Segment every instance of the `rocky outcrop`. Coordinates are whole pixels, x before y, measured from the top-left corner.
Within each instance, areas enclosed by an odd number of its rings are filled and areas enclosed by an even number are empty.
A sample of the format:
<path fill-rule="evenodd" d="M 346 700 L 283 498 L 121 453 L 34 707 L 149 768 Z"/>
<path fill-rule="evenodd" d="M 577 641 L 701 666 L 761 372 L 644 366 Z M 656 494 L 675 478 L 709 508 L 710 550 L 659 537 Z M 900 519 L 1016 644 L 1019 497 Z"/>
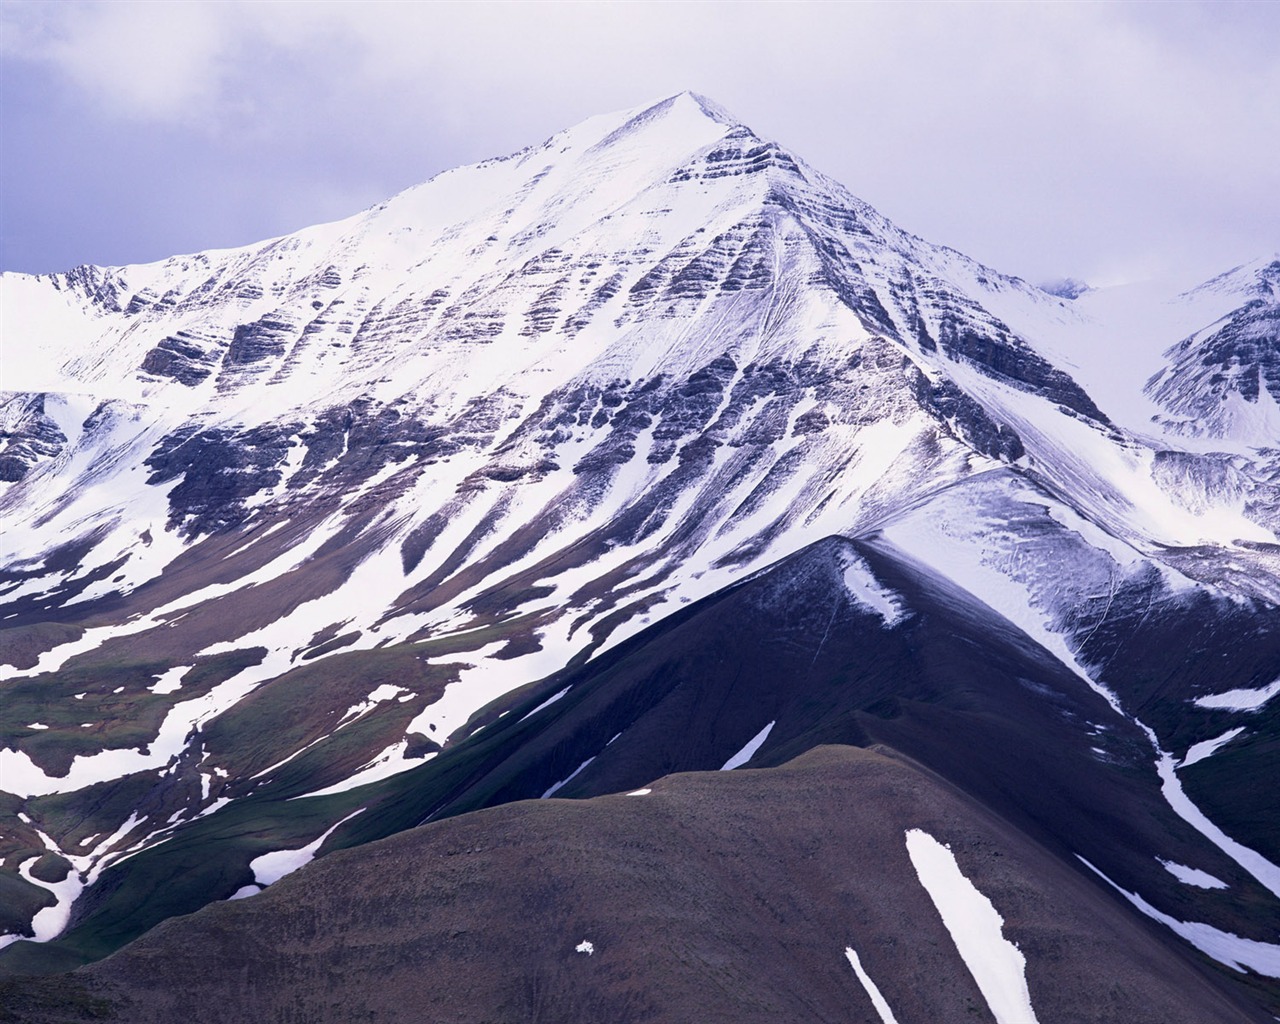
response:
<path fill-rule="evenodd" d="M 227 340 L 206 332 L 179 331 L 173 335 L 165 338 L 146 354 L 141 366 L 142 371 L 158 376 L 170 378 L 191 388 L 203 382 L 214 372 L 226 348 Z"/>
<path fill-rule="evenodd" d="M 68 440 L 56 423 L 45 414 L 46 394 L 0 394 L 0 483 L 20 481 L 36 464 L 59 455 Z"/>

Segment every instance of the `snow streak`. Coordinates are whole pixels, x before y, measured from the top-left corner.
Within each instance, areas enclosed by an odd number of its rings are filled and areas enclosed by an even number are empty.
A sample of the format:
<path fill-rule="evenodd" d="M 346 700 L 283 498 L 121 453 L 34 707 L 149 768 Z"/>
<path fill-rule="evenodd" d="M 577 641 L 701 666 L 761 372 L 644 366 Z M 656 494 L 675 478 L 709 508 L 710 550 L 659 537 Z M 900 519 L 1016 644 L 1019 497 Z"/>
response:
<path fill-rule="evenodd" d="M 998 1024 L 1038 1024 L 1025 977 L 1026 959 L 1016 945 L 1003 935 L 1003 919 L 989 899 L 979 891 L 961 871 L 951 850 L 922 829 L 906 830 L 907 850 L 920 880 L 938 911 L 957 949 L 987 1002 Z"/>

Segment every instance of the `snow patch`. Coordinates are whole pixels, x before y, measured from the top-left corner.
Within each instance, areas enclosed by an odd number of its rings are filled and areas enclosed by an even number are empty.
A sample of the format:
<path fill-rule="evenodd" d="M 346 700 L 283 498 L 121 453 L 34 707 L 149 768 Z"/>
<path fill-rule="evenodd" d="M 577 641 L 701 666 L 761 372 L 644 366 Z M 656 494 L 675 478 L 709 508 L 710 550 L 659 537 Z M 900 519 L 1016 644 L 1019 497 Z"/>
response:
<path fill-rule="evenodd" d="M 857 604 L 879 615 L 888 629 L 909 617 L 909 613 L 899 595 L 881 584 L 865 561 L 850 551 L 841 551 L 841 560 L 843 567 L 843 581 L 849 593 Z"/>
<path fill-rule="evenodd" d="M 349 708 L 340 721 L 339 727 L 374 710 L 380 703 L 393 700 L 399 695 L 410 692 L 402 687 L 384 683 L 375 688 L 364 701 Z"/>
<path fill-rule="evenodd" d="M 152 693 L 162 695 L 178 691 L 181 686 L 181 679 L 190 670 L 191 666 L 178 666 L 169 669 L 157 677 L 155 683 L 147 689 Z"/>
<path fill-rule="evenodd" d="M 1249 969 L 1271 978 L 1280 978 L 1280 945 L 1244 938 L 1234 933 L 1226 932 L 1202 922 L 1183 922 L 1161 912 L 1136 893 L 1125 890 L 1087 860 L 1077 855 L 1078 859 L 1144 914 L 1168 927 L 1202 952 L 1219 962 L 1241 973 Z"/>
<path fill-rule="evenodd" d="M 517 721 L 523 721 L 549 706 L 564 697 L 572 687 L 566 687 L 545 700 Z"/>
<path fill-rule="evenodd" d="M 145 820 L 134 812 L 118 829 L 86 854 L 71 854 L 64 852 L 43 830 L 35 830 L 47 850 L 60 856 L 69 862 L 71 869 L 61 882 L 45 882 L 31 874 L 31 869 L 40 855 L 24 860 L 19 866 L 19 874 L 27 881 L 50 892 L 57 900 L 53 906 L 43 908 L 36 913 L 31 922 L 33 937 L 30 941 L 45 942 L 57 937 L 68 926 L 74 904 L 84 890 L 95 883 L 104 868 L 121 857 L 111 848 Z M 0 936 L 0 948 L 26 938 L 18 935 Z M 30 818 L 20 811 L 18 817 L 30 825 Z M 87 840 L 80 845 L 89 845 Z"/>
<path fill-rule="evenodd" d="M 251 861 L 249 867 L 253 871 L 256 883 L 264 888 L 304 866 L 314 859 L 316 853 L 320 847 L 338 827 L 361 813 L 366 808 L 361 808 L 337 822 L 316 839 L 300 849 L 274 851 L 255 858 Z"/>
<path fill-rule="evenodd" d="M 575 952 L 591 956 L 594 952 L 594 944 L 588 940 L 584 940 L 575 947 Z"/>
<path fill-rule="evenodd" d="M 866 972 L 862 965 L 856 952 L 852 947 L 845 947 L 845 953 L 846 957 L 871 1001 L 883 1024 L 898 1024 L 897 1019 L 879 989 Z"/>
<path fill-rule="evenodd" d="M 735 769 L 747 763 L 763 745 L 777 720 L 771 721 L 740 750 L 735 754 L 721 767 L 720 771 L 727 771 Z"/>
<path fill-rule="evenodd" d="M 456 681 L 447 685 L 440 699 L 427 707 L 408 724 L 405 734 L 416 733 L 442 741 L 466 722 L 475 711 L 514 688 L 523 681 L 511 662 L 506 663 L 491 661 L 492 656 L 505 648 L 508 644 L 504 639 L 486 645 L 475 651 L 431 660 L 432 664 L 457 661 L 461 658 L 474 659 L 477 663 L 463 669 Z"/>
<path fill-rule="evenodd" d="M 1280 691 L 1280 677 L 1266 686 L 1255 689 L 1236 689 L 1220 694 L 1196 698 L 1193 703 L 1197 706 L 1205 708 L 1241 711 L 1252 711 L 1260 708 Z"/>
<path fill-rule="evenodd" d="M 288 799 L 293 800 L 330 795 L 349 791 L 355 788 L 385 779 L 412 769 L 421 765 L 434 758 L 438 752 L 430 752 L 419 758 L 407 758 L 406 753 L 408 744 L 406 740 L 401 740 L 387 748 L 350 777 L 333 785 Z"/>
<path fill-rule="evenodd" d="M 1208 818 L 1191 800 L 1183 790 L 1176 773 L 1174 757 L 1160 750 L 1156 768 L 1162 782 L 1162 794 L 1175 812 L 1249 873 L 1276 896 L 1280 898 L 1280 868 L 1261 854 L 1234 840 Z"/>
<path fill-rule="evenodd" d="M 937 909 L 961 957 L 985 999 L 998 1024 L 1038 1024 L 1025 977 L 1026 959 L 1016 945 L 1004 936 L 1002 917 L 988 898 L 962 873 L 950 848 L 920 829 L 910 829 L 905 832 L 907 849 L 918 877 Z"/>
<path fill-rule="evenodd" d="M 1227 884 L 1208 872 L 1160 858 L 1156 858 L 1160 864 L 1180 881 L 1186 884 L 1205 889 L 1223 889 L 1228 888 Z"/>
<path fill-rule="evenodd" d="M 196 726 L 221 713 L 244 697 L 262 680 L 283 671 L 270 656 L 257 666 L 249 666 L 200 697 L 174 705 L 167 714 L 155 739 L 144 748 L 106 749 L 91 755 L 76 755 L 66 776 L 57 777 L 48 775 L 24 751 L 0 749 L 0 774 L 5 792 L 24 797 L 73 792 L 97 783 L 116 779 L 139 772 L 163 768 L 186 747 L 188 738 Z M 81 728 L 91 728 L 95 723 L 84 723 Z"/>
<path fill-rule="evenodd" d="M 592 756 L 579 765 L 568 777 L 554 784 L 541 795 L 540 799 L 546 799 L 551 797 L 558 791 L 571 781 L 586 768 L 591 762 L 595 760 L 595 756 Z"/>
<path fill-rule="evenodd" d="M 1244 731 L 1243 727 L 1236 727 L 1217 737 L 1194 744 L 1190 747 L 1178 767 L 1185 768 L 1210 756 L 1222 747 Z"/>

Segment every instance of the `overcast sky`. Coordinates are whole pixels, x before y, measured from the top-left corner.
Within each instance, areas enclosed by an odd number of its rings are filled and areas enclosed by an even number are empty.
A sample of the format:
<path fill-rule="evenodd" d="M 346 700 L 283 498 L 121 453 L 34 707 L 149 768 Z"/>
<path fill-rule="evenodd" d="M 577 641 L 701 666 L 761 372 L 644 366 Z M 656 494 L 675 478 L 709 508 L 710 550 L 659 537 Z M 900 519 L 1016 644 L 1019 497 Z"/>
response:
<path fill-rule="evenodd" d="M 5 0 L 0 5 L 0 240 L 0 268 L 42 273 L 84 263 L 121 264 L 246 243 L 354 213 L 449 167 L 520 149 L 594 113 L 623 108 L 689 88 L 717 100 L 759 134 L 779 141 L 909 230 L 1035 282 L 1068 275 L 1103 284 L 1170 272 L 1195 281 L 1280 248 L 1280 2 L 1202 3 L 432 3 L 52 3 Z"/>

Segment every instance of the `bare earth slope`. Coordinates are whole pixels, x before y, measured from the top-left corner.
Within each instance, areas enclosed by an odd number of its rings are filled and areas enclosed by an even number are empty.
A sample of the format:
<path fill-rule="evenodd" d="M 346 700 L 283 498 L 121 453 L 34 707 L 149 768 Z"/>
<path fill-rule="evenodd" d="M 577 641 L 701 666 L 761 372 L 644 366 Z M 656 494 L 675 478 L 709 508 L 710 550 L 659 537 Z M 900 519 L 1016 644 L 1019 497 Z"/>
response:
<path fill-rule="evenodd" d="M 907 762 L 852 747 L 821 747 L 780 768 L 666 777 L 637 795 L 517 803 L 420 828 L 328 859 L 259 896 L 170 921 L 120 953 L 73 976 L 113 1009 L 98 1019 L 156 1022 L 356 1021 L 723 1021 L 880 1021 L 846 956 L 849 947 L 900 1021 L 993 1020 L 992 1012 L 913 866 L 906 842 L 907 830 L 920 830 L 949 847 L 961 870 L 1003 918 L 1003 935 L 1027 957 L 1026 984 L 1037 1020 L 1132 1024 L 1204 1024 L 1267 1019 L 1227 1000 L 1174 951 L 1139 928 L 1120 905 L 990 814 Z"/>

